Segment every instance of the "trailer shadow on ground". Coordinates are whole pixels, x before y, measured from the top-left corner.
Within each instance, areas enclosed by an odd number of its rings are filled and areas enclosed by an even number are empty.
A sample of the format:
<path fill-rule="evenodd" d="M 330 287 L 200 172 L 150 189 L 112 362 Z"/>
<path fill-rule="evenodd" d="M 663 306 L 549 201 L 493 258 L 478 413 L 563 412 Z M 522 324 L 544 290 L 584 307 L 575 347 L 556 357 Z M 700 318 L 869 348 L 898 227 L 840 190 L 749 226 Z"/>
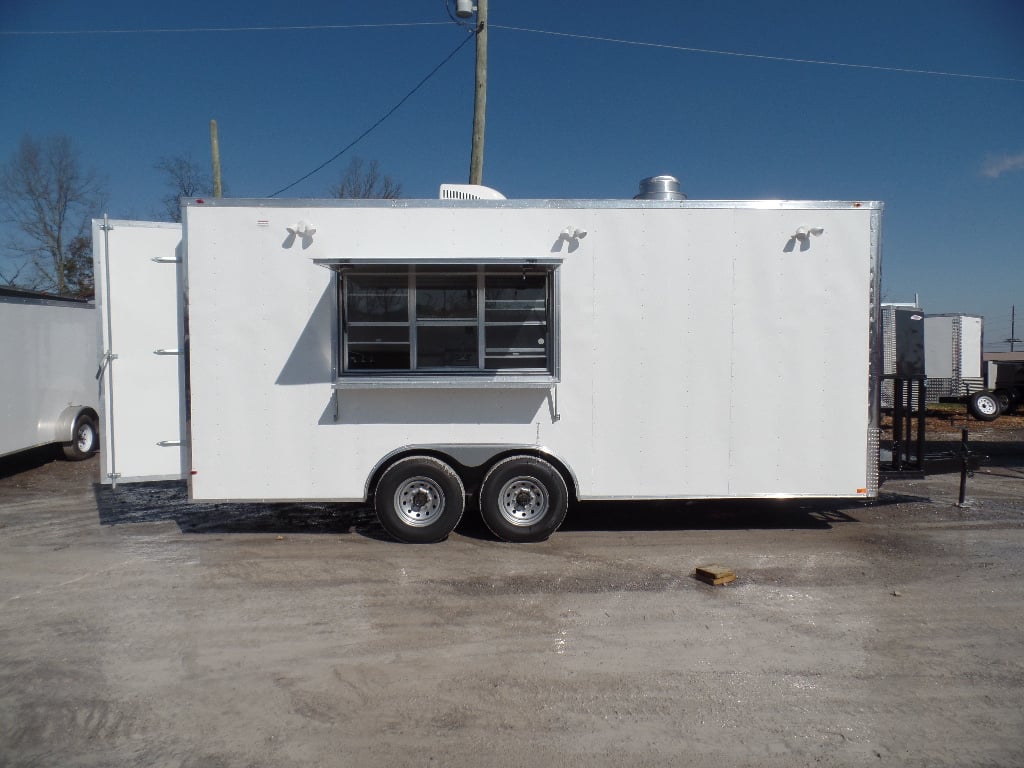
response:
<path fill-rule="evenodd" d="M 828 528 L 835 524 L 856 522 L 857 505 L 844 508 L 834 501 L 757 499 L 729 500 L 594 502 L 580 502 L 571 506 L 562 528 L 566 530 L 597 530 L 610 531 L 770 529 L 817 529 Z"/>
<path fill-rule="evenodd" d="M 58 460 L 63 458 L 63 453 L 60 446 L 56 444 L 52 444 L 26 450 L 0 458 L 0 480 L 37 469 Z"/>
<path fill-rule="evenodd" d="M 356 534 L 368 538 L 392 541 L 377 522 L 372 509 L 368 504 L 324 503 L 189 503 L 184 481 L 170 481 L 120 486 L 115 490 L 95 483 L 93 487 L 101 525 L 111 526 L 173 521 L 182 533 Z M 623 531 L 768 529 L 827 529 L 839 524 L 858 522 L 858 513 L 867 503 L 856 500 L 791 500 L 759 499 L 749 500 L 582 502 L 572 504 L 562 529 L 574 531 Z M 460 535 L 478 539 L 494 540 L 471 504 L 457 530 Z M 871 503 L 871 507 L 930 500 L 923 497 L 884 493 Z"/>
<path fill-rule="evenodd" d="M 372 508 L 365 504 L 317 503 L 306 502 L 280 503 L 239 502 L 197 503 L 188 501 L 186 483 L 182 481 L 164 481 L 119 486 L 115 489 L 97 484 L 93 486 L 101 525 L 120 525 L 170 521 L 175 523 L 183 533 L 359 533 L 372 536 L 374 529 L 379 529 Z M 381 530 L 380 538 L 388 538 Z"/>

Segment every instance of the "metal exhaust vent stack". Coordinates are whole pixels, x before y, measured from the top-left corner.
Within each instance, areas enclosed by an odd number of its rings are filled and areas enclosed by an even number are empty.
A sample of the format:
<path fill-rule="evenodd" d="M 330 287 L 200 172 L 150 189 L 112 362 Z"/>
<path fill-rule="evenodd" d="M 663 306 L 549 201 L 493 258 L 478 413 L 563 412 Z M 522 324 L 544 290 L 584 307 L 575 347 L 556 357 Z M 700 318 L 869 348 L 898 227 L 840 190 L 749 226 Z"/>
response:
<path fill-rule="evenodd" d="M 678 179 L 670 175 L 659 175 L 640 180 L 640 192 L 632 199 L 641 200 L 684 200 L 688 197 L 680 191 L 680 185 Z"/>

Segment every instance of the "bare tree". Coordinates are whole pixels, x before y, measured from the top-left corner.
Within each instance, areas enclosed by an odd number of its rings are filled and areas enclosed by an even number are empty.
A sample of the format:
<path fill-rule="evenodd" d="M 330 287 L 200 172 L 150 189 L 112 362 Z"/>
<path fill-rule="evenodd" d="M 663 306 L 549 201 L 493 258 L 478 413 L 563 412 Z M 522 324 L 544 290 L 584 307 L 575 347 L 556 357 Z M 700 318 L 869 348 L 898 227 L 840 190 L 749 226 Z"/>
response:
<path fill-rule="evenodd" d="M 363 159 L 355 156 L 347 166 L 339 182 L 330 189 L 330 195 L 335 198 L 350 199 L 393 199 L 401 196 L 401 184 L 388 175 L 381 176 L 378 161 L 372 160 L 364 170 Z"/>
<path fill-rule="evenodd" d="M 30 265 L 27 261 L 20 261 L 8 266 L 5 270 L 0 270 L 0 285 L 15 288 L 24 288 L 30 290 L 35 289 L 35 283 L 23 276 L 28 272 Z"/>
<path fill-rule="evenodd" d="M 104 185 L 93 170 L 83 170 L 76 150 L 67 136 L 59 135 L 40 140 L 26 136 L 8 163 L 0 168 L 0 216 L 10 227 L 4 247 L 16 262 L 13 273 L 0 276 L 8 285 L 17 281 L 24 287 L 67 295 L 86 296 L 92 294 L 92 259 L 89 229 L 91 218 L 100 213 L 104 198 Z"/>
<path fill-rule="evenodd" d="M 70 259 L 66 266 L 67 295 L 82 298 L 90 298 L 95 295 L 93 254 L 92 245 L 92 239 L 90 235 L 77 235 L 71 241 L 69 248 Z"/>
<path fill-rule="evenodd" d="M 155 168 L 163 173 L 165 182 L 169 191 L 161 200 L 163 208 L 160 214 L 170 221 L 181 222 L 180 198 L 208 196 L 212 194 L 212 177 L 189 155 L 178 155 L 171 157 L 163 157 L 155 164 Z"/>

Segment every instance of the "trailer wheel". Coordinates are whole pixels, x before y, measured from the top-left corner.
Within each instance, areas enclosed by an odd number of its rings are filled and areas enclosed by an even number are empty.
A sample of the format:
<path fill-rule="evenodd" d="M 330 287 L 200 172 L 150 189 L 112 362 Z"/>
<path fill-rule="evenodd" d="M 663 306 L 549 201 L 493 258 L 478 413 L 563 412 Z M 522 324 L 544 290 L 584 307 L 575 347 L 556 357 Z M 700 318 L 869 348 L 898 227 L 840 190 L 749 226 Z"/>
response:
<path fill-rule="evenodd" d="M 66 459 L 77 461 L 89 458 L 98 448 L 98 430 L 95 421 L 87 414 L 83 413 L 77 417 L 72 432 L 73 438 L 72 442 L 61 445 Z"/>
<path fill-rule="evenodd" d="M 1018 399 L 1014 390 L 1006 389 L 997 389 L 993 394 L 999 404 L 1001 414 L 1006 414 L 1015 409 Z"/>
<path fill-rule="evenodd" d="M 530 542 L 543 541 L 556 531 L 563 521 L 568 507 L 568 491 L 566 483 L 560 472 L 544 460 L 531 456 L 513 456 L 500 461 L 489 470 L 482 483 L 479 496 L 481 516 L 489 529 L 499 538 L 513 542 Z"/>
<path fill-rule="evenodd" d="M 465 490 L 460 478 L 448 464 L 429 456 L 412 456 L 400 460 L 388 467 L 378 482 L 374 498 L 376 514 L 382 526 L 398 540 L 411 543 L 432 543 L 445 539 L 460 521 L 465 507 Z"/>
<path fill-rule="evenodd" d="M 968 400 L 968 409 L 972 416 L 979 420 L 988 422 L 993 421 L 998 418 L 1002 410 L 1000 403 L 996 396 L 993 393 L 986 391 L 974 393 Z"/>

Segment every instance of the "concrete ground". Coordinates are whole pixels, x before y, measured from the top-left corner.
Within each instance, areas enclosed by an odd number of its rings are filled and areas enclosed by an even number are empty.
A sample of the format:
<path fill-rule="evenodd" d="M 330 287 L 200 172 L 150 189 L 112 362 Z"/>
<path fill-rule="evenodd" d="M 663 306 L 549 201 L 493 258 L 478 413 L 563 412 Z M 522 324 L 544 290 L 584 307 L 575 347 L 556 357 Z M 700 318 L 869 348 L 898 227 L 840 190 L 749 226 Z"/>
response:
<path fill-rule="evenodd" d="M 188 505 L 178 483 L 99 490 L 94 484 L 98 461 L 69 465 L 43 450 L 0 463 L 0 766 L 155 766 L 207 768 L 321 766 L 808 766 L 1024 766 L 1024 442 L 995 443 L 990 464 L 969 481 L 967 506 L 958 508 L 956 475 L 889 481 L 877 504 L 786 502 L 577 504 L 562 531 L 540 545 L 498 543 L 471 521 L 441 545 L 411 546 L 390 541 L 363 507 Z M 711 587 L 692 578 L 696 565 L 729 565 L 739 578 L 727 586 Z"/>

